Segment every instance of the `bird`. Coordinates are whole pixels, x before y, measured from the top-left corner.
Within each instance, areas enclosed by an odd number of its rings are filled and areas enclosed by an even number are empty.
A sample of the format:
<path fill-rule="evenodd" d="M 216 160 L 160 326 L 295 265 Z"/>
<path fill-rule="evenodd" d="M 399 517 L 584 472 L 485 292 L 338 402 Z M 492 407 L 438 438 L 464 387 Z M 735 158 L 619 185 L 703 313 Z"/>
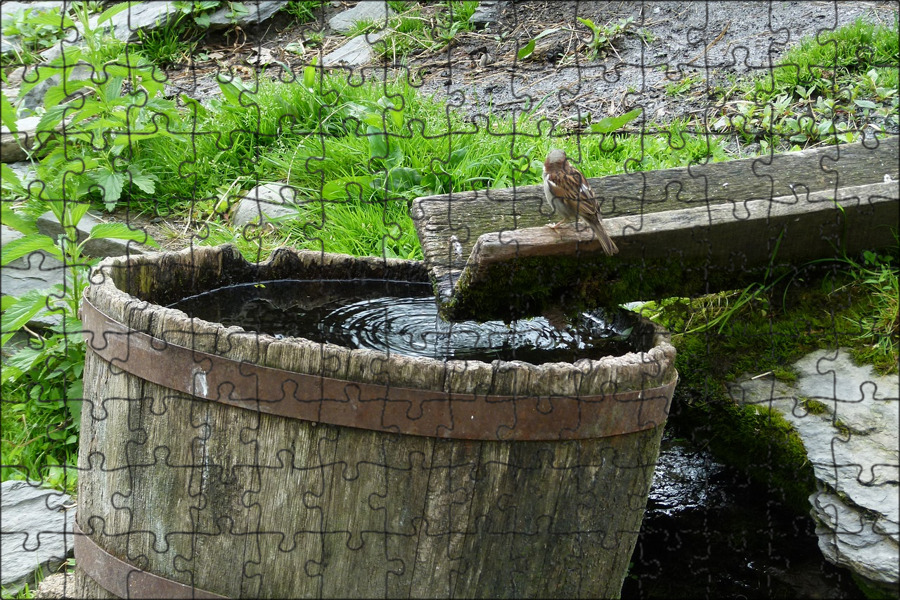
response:
<path fill-rule="evenodd" d="M 590 226 L 605 253 L 610 256 L 618 252 L 618 248 L 604 228 L 596 197 L 585 177 L 580 171 L 569 163 L 565 151 L 553 148 L 548 154 L 543 167 L 543 185 L 545 196 L 554 208 L 564 218 L 550 227 L 554 230 L 567 220 L 582 220 Z"/>

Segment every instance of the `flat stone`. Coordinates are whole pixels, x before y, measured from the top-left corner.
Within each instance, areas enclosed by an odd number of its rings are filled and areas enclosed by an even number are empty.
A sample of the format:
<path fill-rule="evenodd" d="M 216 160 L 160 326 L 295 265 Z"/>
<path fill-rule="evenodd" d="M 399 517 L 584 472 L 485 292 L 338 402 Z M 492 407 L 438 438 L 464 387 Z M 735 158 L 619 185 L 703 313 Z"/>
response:
<path fill-rule="evenodd" d="M 83 249 L 84 254 L 93 257 L 105 257 L 141 254 L 151 249 L 135 241 L 114 239 L 93 239 L 86 243 Z M 37 227 L 40 233 L 55 239 L 64 232 L 62 226 L 51 211 L 47 211 L 37 219 Z M 85 214 L 77 225 L 79 243 L 85 240 L 94 226 L 102 222 L 97 216 L 89 211 Z"/>
<path fill-rule="evenodd" d="M 0 290 L 2 294 L 18 298 L 33 290 L 50 290 L 54 285 L 63 283 L 65 268 L 62 262 L 42 251 L 38 251 L 17 259 L 0 268 Z M 45 312 L 35 317 L 29 322 L 29 326 L 40 328 L 52 326 L 61 322 L 61 315 L 57 313 L 49 313 Z M 22 237 L 21 233 L 6 226 L 0 225 L 0 243 L 4 245 L 15 239 Z"/>
<path fill-rule="evenodd" d="M 361 1 L 351 8 L 335 15 L 329 19 L 328 23 L 331 28 L 341 33 L 346 33 L 350 31 L 356 23 L 367 20 L 386 23 L 388 19 L 395 14 L 393 10 L 388 7 L 386 2 L 373 2 Z"/>
<path fill-rule="evenodd" d="M 236 21 L 232 19 L 232 10 L 227 4 L 210 15 L 210 28 L 218 28 L 227 27 L 236 24 L 240 26 L 244 26 L 265 21 L 285 6 L 281 0 L 262 0 L 258 2 L 247 2 L 243 4 L 249 9 L 249 13 Z"/>
<path fill-rule="evenodd" d="M 256 187 L 249 191 L 236 206 L 232 213 L 231 218 L 233 224 L 239 228 L 254 223 L 265 223 L 276 219 L 297 216 L 296 197 L 296 190 L 284 183 L 268 183 Z"/>
<path fill-rule="evenodd" d="M 71 499 L 67 494 L 54 490 L 36 486 L 24 481 L 6 481 L 0 484 L 0 551 L 3 566 L 0 582 L 8 593 L 15 594 L 26 585 L 34 583 L 34 573 L 38 567 L 46 574 L 54 572 L 73 551 L 73 529 L 75 510 L 65 506 L 71 504 Z"/>
<path fill-rule="evenodd" d="M 361 35 L 351 39 L 346 43 L 323 58 L 322 64 L 326 66 L 340 65 L 353 66 L 360 66 L 365 65 L 371 62 L 374 55 L 371 46 L 388 32 L 383 31 Z"/>
<path fill-rule="evenodd" d="M 729 387 L 732 398 L 741 403 L 768 406 L 778 411 L 796 430 L 802 440 L 817 481 L 817 491 L 810 496 L 811 513 L 816 523 L 820 549 L 829 561 L 848 568 L 876 585 L 893 587 L 900 585 L 900 429 L 900 388 L 896 376 L 880 377 L 870 367 L 853 364 L 847 349 L 814 351 L 794 364 L 799 379 L 792 385 L 770 379 L 745 380 Z M 823 404 L 825 411 L 815 415 L 804 407 L 804 398 Z"/>
<path fill-rule="evenodd" d="M 12 132 L 5 126 L 0 127 L 0 160 L 5 163 L 13 163 L 27 160 L 30 152 L 34 147 L 37 139 L 36 131 L 40 118 L 38 116 L 18 118 L 16 132 Z"/>

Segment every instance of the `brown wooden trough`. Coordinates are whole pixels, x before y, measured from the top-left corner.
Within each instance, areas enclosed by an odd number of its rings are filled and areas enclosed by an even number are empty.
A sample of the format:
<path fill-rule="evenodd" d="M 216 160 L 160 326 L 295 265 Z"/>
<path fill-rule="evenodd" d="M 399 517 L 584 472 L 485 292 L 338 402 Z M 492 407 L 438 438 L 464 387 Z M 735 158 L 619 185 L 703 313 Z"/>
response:
<path fill-rule="evenodd" d="M 604 256 L 589 230 L 561 227 L 555 231 L 546 226 L 559 220 L 543 197 L 541 185 L 419 198 L 414 202 L 413 217 L 444 313 L 448 318 L 510 319 L 539 314 L 551 307 L 589 308 L 676 296 L 694 296 L 763 281 L 765 274 L 795 268 L 810 260 L 854 254 L 862 250 L 895 245 L 900 205 L 898 186 L 898 136 L 758 158 L 589 179 L 601 206 L 606 228 L 621 251 L 616 256 Z"/>
<path fill-rule="evenodd" d="M 232 246 L 108 259 L 95 269 L 81 309 L 87 344 L 80 443 L 75 596 L 95 598 L 335 597 L 617 597 L 637 539 L 677 375 L 667 333 L 644 319 L 630 333 L 635 352 L 600 359 L 538 365 L 514 361 L 445 361 L 354 349 L 297 338 L 279 338 L 188 317 L 166 304 L 228 284 L 287 279 L 381 279 L 428 282 L 423 262 L 351 257 L 281 249 L 263 264 L 247 263 Z"/>

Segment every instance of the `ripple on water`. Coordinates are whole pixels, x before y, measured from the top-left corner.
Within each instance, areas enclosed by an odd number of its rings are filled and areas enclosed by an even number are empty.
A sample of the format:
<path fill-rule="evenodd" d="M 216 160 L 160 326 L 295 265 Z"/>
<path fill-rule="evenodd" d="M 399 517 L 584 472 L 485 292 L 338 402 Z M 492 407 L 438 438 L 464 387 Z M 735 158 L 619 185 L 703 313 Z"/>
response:
<path fill-rule="evenodd" d="M 618 313 L 611 318 L 599 310 L 581 314 L 573 323 L 559 330 L 543 317 L 523 319 L 506 324 L 501 321 L 470 321 L 448 322 L 440 317 L 430 284 L 375 280 L 281 280 L 229 286 L 184 299 L 169 306 L 183 310 L 189 316 L 277 336 L 303 337 L 314 341 L 433 359 L 520 360 L 536 363 L 574 360 L 622 354 L 636 350 L 627 339 L 637 318 L 629 313 Z"/>

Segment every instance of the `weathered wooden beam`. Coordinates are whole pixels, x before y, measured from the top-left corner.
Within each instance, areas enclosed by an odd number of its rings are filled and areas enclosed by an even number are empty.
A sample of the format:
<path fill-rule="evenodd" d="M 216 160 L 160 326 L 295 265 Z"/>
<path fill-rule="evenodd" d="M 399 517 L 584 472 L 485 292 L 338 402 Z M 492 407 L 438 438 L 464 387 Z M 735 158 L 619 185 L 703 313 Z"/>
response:
<path fill-rule="evenodd" d="M 540 313 L 550 305 L 616 304 L 633 300 L 706 293 L 762 280 L 767 268 L 785 268 L 817 258 L 831 257 L 895 243 L 890 228 L 898 228 L 898 137 L 881 140 L 723 163 L 612 176 L 590 181 L 601 203 L 607 229 L 622 251 L 612 258 L 598 254 L 590 232 L 561 227 L 556 232 L 542 226 L 556 221 L 539 186 L 420 198 L 415 202 L 413 215 L 445 315 L 454 318 L 512 318 Z"/>

